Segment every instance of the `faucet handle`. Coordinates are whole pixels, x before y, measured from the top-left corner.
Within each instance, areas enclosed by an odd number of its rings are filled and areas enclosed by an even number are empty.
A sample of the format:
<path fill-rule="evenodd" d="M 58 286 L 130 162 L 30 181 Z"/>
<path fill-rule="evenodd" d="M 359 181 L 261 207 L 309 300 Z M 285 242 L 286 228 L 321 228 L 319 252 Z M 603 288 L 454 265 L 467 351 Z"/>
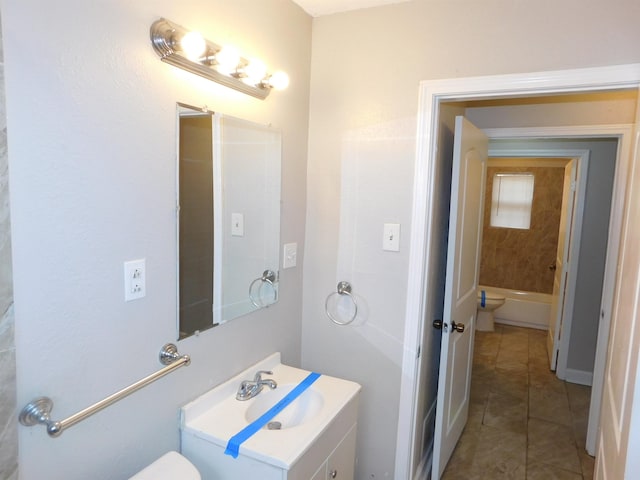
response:
<path fill-rule="evenodd" d="M 254 382 L 258 382 L 262 380 L 262 374 L 270 375 L 274 375 L 272 371 L 261 370 L 257 372 L 254 377 Z"/>

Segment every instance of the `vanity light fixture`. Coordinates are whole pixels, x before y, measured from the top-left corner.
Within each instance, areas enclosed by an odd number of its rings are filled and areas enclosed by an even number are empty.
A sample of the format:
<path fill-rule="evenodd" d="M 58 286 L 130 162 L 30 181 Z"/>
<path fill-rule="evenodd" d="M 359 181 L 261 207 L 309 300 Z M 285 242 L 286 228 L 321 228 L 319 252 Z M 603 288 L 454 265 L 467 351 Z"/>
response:
<path fill-rule="evenodd" d="M 243 58 L 233 47 L 225 46 L 220 46 L 202 37 L 199 33 L 190 31 L 161 17 L 151 25 L 150 32 L 151 44 L 162 61 L 226 86 L 261 99 L 265 99 L 273 88 L 279 90 L 287 88 L 289 81 L 288 75 L 280 70 L 269 75 L 266 65 L 260 60 Z"/>

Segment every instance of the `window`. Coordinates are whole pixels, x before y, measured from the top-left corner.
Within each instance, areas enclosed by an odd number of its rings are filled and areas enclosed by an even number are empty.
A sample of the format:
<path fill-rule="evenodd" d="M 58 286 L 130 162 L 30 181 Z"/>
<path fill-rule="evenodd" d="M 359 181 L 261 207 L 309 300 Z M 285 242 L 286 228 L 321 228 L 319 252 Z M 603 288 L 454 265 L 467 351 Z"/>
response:
<path fill-rule="evenodd" d="M 499 227 L 521 229 L 530 229 L 530 224 L 534 185 L 534 177 L 533 173 L 498 173 L 494 176 L 493 184 L 490 226 Z"/>

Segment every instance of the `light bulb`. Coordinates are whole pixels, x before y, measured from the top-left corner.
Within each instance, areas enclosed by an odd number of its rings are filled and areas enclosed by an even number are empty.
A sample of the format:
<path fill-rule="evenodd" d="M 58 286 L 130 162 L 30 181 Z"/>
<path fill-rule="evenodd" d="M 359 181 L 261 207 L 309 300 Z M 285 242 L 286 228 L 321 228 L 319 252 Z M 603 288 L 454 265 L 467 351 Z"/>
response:
<path fill-rule="evenodd" d="M 227 74 L 234 73 L 236 70 L 240 61 L 240 55 L 238 51 L 233 47 L 228 46 L 224 46 L 221 50 L 216 53 L 215 58 L 217 64 L 217 70 L 222 73 Z"/>
<path fill-rule="evenodd" d="M 257 59 L 252 59 L 243 71 L 246 76 L 245 82 L 252 85 L 256 85 L 262 82 L 265 77 L 267 73 L 267 68 L 265 64 L 261 61 Z"/>
<path fill-rule="evenodd" d="M 199 32 L 189 32 L 183 36 L 180 42 L 182 50 L 187 58 L 193 61 L 197 61 L 201 59 L 207 48 L 206 41 Z"/>
<path fill-rule="evenodd" d="M 289 85 L 289 76 L 285 72 L 281 71 L 276 71 L 269 77 L 268 83 L 271 87 L 277 90 L 282 90 L 286 89 Z"/>

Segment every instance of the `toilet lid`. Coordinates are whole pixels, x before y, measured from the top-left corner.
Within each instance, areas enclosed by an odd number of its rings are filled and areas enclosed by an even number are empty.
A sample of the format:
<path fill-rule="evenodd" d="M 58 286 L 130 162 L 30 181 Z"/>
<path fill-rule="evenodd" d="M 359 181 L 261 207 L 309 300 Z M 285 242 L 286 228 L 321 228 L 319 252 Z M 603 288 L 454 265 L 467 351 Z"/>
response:
<path fill-rule="evenodd" d="M 178 479 L 183 480 L 200 480 L 201 476 L 195 467 L 185 457 L 174 451 L 170 451 L 148 466 L 128 480 L 150 480 L 169 479 L 174 480 Z"/>

